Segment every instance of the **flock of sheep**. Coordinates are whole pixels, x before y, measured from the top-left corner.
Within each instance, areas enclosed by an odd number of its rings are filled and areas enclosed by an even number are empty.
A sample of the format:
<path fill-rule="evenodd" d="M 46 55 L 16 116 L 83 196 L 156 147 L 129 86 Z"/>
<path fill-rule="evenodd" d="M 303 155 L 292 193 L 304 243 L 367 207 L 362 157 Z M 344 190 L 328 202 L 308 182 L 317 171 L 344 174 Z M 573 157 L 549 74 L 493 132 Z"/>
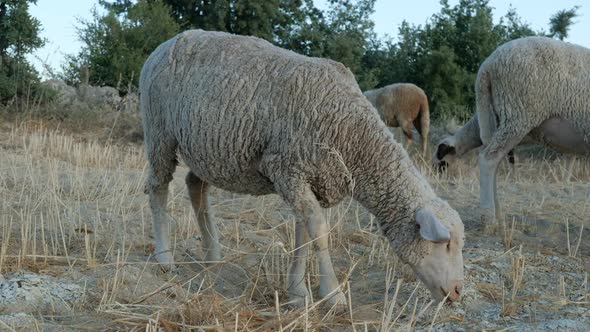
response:
<path fill-rule="evenodd" d="M 289 301 L 296 306 L 302 306 L 310 293 L 304 280 L 309 243 L 315 249 L 320 271 L 320 293 L 331 305 L 345 306 L 346 300 L 334 271 L 328 249 L 329 227 L 321 210 L 335 205 L 351 196 L 376 217 L 383 233 L 401 260 L 408 264 L 437 300 L 457 301 L 462 291 L 464 230 L 460 216 L 447 202 L 440 199 L 387 127 L 399 125 L 409 140 L 414 125 L 422 137 L 422 152 L 426 152 L 429 118 L 427 97 L 421 89 L 411 84 L 398 84 L 362 93 L 351 71 L 340 63 L 327 59 L 308 57 L 277 47 L 259 38 L 191 29 L 176 36 L 160 45 L 145 62 L 140 77 L 140 101 L 149 169 L 146 188 L 152 213 L 155 242 L 155 257 L 164 268 L 175 268 L 169 236 L 173 221 L 166 211 L 168 188 L 180 156 L 190 169 L 186 179 L 189 196 L 201 231 L 207 263 L 212 264 L 221 260 L 219 234 L 208 203 L 207 192 L 210 185 L 234 192 L 254 195 L 279 194 L 296 215 L 295 246 L 288 274 Z M 590 50 L 544 37 L 528 37 L 506 43 L 493 52 L 480 68 L 476 83 L 477 112 L 463 128 L 437 145 L 433 160 L 437 166 L 448 166 L 452 159 L 483 145 L 479 158 L 481 194 L 481 219 L 492 224 L 499 215 L 495 179 L 499 162 L 527 135 L 534 141 L 564 151 L 590 153 Z"/>

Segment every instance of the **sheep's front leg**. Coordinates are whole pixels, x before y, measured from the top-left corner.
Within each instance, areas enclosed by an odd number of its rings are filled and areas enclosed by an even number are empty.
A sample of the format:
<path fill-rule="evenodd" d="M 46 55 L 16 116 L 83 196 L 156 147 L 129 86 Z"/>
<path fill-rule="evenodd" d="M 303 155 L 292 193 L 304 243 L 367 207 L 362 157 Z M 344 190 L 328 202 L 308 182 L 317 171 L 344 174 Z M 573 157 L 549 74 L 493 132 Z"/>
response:
<path fill-rule="evenodd" d="M 346 298 L 341 289 L 335 273 L 328 249 L 328 245 L 329 227 L 322 214 L 322 210 L 317 200 L 308 186 L 301 190 L 295 190 L 291 196 L 292 200 L 290 202 L 299 222 L 303 223 L 313 244 L 319 264 L 320 280 L 320 296 L 325 297 L 329 296 L 328 303 L 335 306 L 342 307 L 346 305 Z M 298 264 L 303 264 L 301 258 L 297 258 L 297 252 L 295 252 L 291 269 L 293 272 L 298 268 L 297 272 L 304 272 L 305 268 L 301 268 Z M 299 228 L 299 240 L 301 240 L 301 228 Z"/>
<path fill-rule="evenodd" d="M 346 298 L 341 289 L 335 273 L 329 252 L 328 245 L 329 227 L 325 219 L 318 215 L 314 215 L 313 217 L 310 217 L 307 227 L 314 246 L 319 265 L 320 279 L 320 296 L 325 297 L 333 295 L 328 301 L 330 303 L 334 305 L 346 305 Z"/>
<path fill-rule="evenodd" d="M 308 239 L 305 222 L 297 220 L 295 228 L 295 247 L 291 264 L 287 277 L 289 300 L 295 307 L 302 307 L 305 303 L 305 297 L 307 297 L 309 302 L 311 299 L 310 294 L 306 286 L 305 277 L 307 257 L 308 257 Z"/>

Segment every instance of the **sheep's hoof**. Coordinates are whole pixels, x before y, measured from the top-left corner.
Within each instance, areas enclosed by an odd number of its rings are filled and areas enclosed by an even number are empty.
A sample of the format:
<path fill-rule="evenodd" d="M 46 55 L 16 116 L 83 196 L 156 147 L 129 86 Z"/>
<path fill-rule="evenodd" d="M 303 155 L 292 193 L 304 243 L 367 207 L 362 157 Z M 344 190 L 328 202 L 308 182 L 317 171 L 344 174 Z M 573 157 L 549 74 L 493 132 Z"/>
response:
<path fill-rule="evenodd" d="M 205 264 L 209 266 L 213 266 L 218 264 L 218 263 L 222 262 L 221 254 L 220 254 L 219 250 L 215 250 L 217 251 L 212 251 L 206 254 L 205 261 L 206 261 Z"/>
<path fill-rule="evenodd" d="M 497 223 L 495 213 L 495 211 L 491 209 L 482 209 L 480 215 L 480 220 L 483 224 L 488 225 L 495 224 Z"/>
<path fill-rule="evenodd" d="M 493 236 L 494 235 L 498 235 L 500 231 L 500 228 L 498 224 L 497 223 L 495 224 L 486 224 L 484 225 L 484 229 L 483 231 L 484 235 L 489 235 Z"/>
<path fill-rule="evenodd" d="M 176 265 L 173 263 L 168 263 L 162 264 L 164 263 L 159 263 L 159 265 L 162 271 L 168 273 L 166 272 L 171 272 L 175 270 L 176 270 Z"/>
<path fill-rule="evenodd" d="M 340 314 L 346 312 L 347 308 L 347 301 L 346 297 L 343 292 L 338 292 L 327 299 L 326 305 L 328 309 L 333 309 L 335 313 Z"/>
<path fill-rule="evenodd" d="M 296 287 L 289 289 L 289 305 L 294 308 L 304 308 L 305 306 L 305 298 L 307 297 L 308 301 L 308 305 L 311 300 L 311 298 L 310 294 L 305 286 L 301 285 L 298 287 Z"/>
<path fill-rule="evenodd" d="M 498 225 L 495 214 L 493 210 L 483 209 L 480 216 L 480 220 L 483 225 L 485 234 L 490 235 L 494 234 L 499 230 Z"/>
<path fill-rule="evenodd" d="M 155 257 L 160 267 L 164 272 L 168 272 L 172 271 L 176 269 L 176 265 L 174 264 L 174 260 L 173 256 L 170 251 L 166 251 L 158 254 L 155 254 Z"/>

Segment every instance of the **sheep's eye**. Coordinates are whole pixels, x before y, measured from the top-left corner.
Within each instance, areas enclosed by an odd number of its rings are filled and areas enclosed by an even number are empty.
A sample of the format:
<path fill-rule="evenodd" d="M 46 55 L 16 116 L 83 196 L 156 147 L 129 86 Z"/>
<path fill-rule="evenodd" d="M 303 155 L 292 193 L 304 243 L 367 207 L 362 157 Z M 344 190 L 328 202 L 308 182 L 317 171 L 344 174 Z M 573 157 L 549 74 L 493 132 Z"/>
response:
<path fill-rule="evenodd" d="M 448 242 L 446 248 L 447 246 L 447 251 L 450 251 L 451 249 L 451 241 Z"/>

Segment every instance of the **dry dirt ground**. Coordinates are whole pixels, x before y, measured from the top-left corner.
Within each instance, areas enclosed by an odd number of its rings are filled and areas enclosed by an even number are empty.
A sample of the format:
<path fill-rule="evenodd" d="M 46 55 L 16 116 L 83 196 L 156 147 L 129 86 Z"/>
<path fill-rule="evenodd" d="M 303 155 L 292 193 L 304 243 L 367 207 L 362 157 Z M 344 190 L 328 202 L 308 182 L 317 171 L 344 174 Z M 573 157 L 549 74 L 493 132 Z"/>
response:
<path fill-rule="evenodd" d="M 179 268 L 171 273 L 162 272 L 152 258 L 151 218 L 143 188 L 146 166 L 142 145 L 113 145 L 34 126 L 4 124 L 0 131 L 0 331 L 216 331 L 332 330 L 337 331 L 429 331 L 590 331 L 588 276 L 590 249 L 586 224 L 590 219 L 590 162 L 577 158 L 574 163 L 538 149 L 517 149 L 517 168 L 502 164 L 498 186 L 506 221 L 496 235 L 486 235 L 477 219 L 478 183 L 476 163 L 473 155 L 442 176 L 433 175 L 428 163 L 415 154 L 413 158 L 439 194 L 460 212 L 466 227 L 465 265 L 466 283 L 461 300 L 451 306 L 432 304 L 427 291 L 398 260 L 374 227 L 372 217 L 363 208 L 349 201 L 324 212 L 331 225 L 331 254 L 351 305 L 345 313 L 334 313 L 315 297 L 304 310 L 288 310 L 284 278 L 293 244 L 294 217 L 277 196 L 255 197 L 237 195 L 213 189 L 210 198 L 222 235 L 225 262 L 208 271 L 199 264 L 201 239 L 183 182 L 187 169 L 179 166 L 171 187 L 169 208 L 175 220 L 175 254 Z M 317 268 L 313 255 L 309 262 L 309 287 L 317 294 Z"/>

